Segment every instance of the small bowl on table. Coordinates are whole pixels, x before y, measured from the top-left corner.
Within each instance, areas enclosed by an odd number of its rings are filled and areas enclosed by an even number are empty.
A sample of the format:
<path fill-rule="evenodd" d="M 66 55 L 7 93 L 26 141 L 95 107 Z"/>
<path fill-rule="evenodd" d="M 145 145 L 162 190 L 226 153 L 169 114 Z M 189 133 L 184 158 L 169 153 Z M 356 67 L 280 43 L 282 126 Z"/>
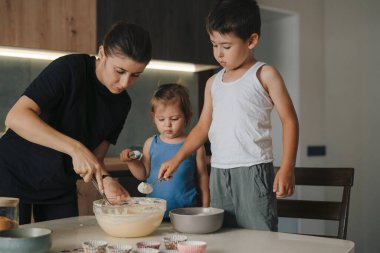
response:
<path fill-rule="evenodd" d="M 42 228 L 19 228 L 17 229 L 12 229 L 8 230 L 0 231 L 0 252 L 15 253 L 23 252 L 44 253 L 50 249 L 52 244 L 52 240 L 51 235 L 52 231 L 48 229 Z"/>
<path fill-rule="evenodd" d="M 171 210 L 169 213 L 170 219 L 173 226 L 176 231 L 184 233 L 197 234 L 201 234 L 214 232 L 218 230 L 222 227 L 224 216 L 224 210 L 216 208 L 208 207 L 210 208 L 196 207 L 188 207 L 186 208 L 182 208 Z"/>
<path fill-rule="evenodd" d="M 182 242 L 177 244 L 178 250 L 182 253 L 204 253 L 207 248 L 207 243 L 203 241 L 196 241 L 192 240 L 194 241 L 188 241 Z"/>

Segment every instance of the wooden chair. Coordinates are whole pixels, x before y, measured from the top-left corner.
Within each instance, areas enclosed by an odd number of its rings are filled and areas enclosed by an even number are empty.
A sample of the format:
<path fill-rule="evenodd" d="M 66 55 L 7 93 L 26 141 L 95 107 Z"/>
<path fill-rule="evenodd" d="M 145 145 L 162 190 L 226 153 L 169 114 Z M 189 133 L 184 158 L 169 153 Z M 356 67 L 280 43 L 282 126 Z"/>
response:
<path fill-rule="evenodd" d="M 338 186 L 343 187 L 343 192 L 341 201 L 337 202 L 329 201 L 316 201 L 304 200 L 282 199 L 278 199 L 278 217 L 297 218 L 327 220 L 332 220 L 339 221 L 338 232 L 336 236 L 316 235 L 317 236 L 329 237 L 341 239 L 346 239 L 348 217 L 350 198 L 350 190 L 353 185 L 354 173 L 354 168 L 323 168 L 301 167 L 295 167 L 295 185 L 314 186 Z"/>

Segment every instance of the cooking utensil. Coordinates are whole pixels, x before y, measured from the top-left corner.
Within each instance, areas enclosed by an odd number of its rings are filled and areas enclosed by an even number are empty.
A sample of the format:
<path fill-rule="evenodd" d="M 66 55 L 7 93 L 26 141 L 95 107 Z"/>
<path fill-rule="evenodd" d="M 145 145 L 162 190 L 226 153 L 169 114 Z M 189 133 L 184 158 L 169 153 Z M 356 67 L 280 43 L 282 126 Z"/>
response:
<path fill-rule="evenodd" d="M 175 230 L 179 232 L 197 234 L 210 233 L 216 231 L 220 229 L 222 225 L 224 216 L 224 210 L 216 208 L 191 207 L 186 208 L 182 208 L 171 210 L 169 214 L 171 222 Z"/>
<path fill-rule="evenodd" d="M 162 181 L 163 180 L 162 178 L 160 179 L 156 178 L 158 179 L 156 179 L 151 183 L 141 182 L 138 186 L 138 190 L 140 193 L 147 194 L 151 194 L 149 193 L 153 192 L 153 186 L 157 183 Z"/>
<path fill-rule="evenodd" d="M 105 200 L 100 199 L 93 202 L 93 210 L 97 221 L 99 225 L 107 234 L 117 237 L 141 237 L 150 234 L 158 228 L 162 221 L 166 208 L 166 200 L 157 198 L 137 197 L 132 197 L 121 205 L 114 205 L 112 206 L 105 204 Z"/>
<path fill-rule="evenodd" d="M 136 150 L 129 152 L 128 155 L 129 158 L 135 160 L 142 160 L 140 159 L 144 156 L 143 155 L 140 151 Z"/>
<path fill-rule="evenodd" d="M 92 179 L 92 183 L 93 185 L 102 197 L 106 202 L 107 204 L 112 205 L 113 205 L 109 200 L 105 194 L 105 193 L 100 191 L 99 187 L 95 178 L 93 177 Z"/>

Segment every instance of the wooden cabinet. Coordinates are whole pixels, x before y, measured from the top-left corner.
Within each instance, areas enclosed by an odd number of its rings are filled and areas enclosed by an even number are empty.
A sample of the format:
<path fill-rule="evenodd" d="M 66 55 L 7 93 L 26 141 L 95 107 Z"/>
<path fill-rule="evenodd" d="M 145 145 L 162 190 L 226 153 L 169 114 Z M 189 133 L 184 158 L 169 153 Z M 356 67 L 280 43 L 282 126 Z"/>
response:
<path fill-rule="evenodd" d="M 153 58 L 157 59 L 188 62 L 206 64 L 216 64 L 212 54 L 212 47 L 207 33 L 205 27 L 205 19 L 211 7 L 215 4 L 216 0 L 138 0 L 115 0 L 111 1 L 107 0 L 98 0 L 97 13 L 98 26 L 97 33 L 97 38 L 101 39 L 110 25 L 117 20 L 123 20 L 141 25 L 149 31 L 152 39 L 153 49 Z"/>
<path fill-rule="evenodd" d="M 212 49 L 208 34 L 205 29 L 205 19 L 211 7 L 215 4 L 216 0 L 113 0 L 0 0 L 0 45 L 9 46 L 56 50 L 74 52 L 96 53 L 98 47 L 105 33 L 114 22 L 121 20 L 141 25 L 149 31 L 152 39 L 154 59 L 189 62 L 203 64 L 216 64 L 212 54 Z"/>
<path fill-rule="evenodd" d="M 205 21 L 207 14 L 217 0 L 194 0 L 190 1 L 184 0 L 94 0 L 0 0 L 0 45 L 9 46 L 56 50 L 74 52 L 96 53 L 98 46 L 107 30 L 115 21 L 122 20 L 138 24 L 147 29 L 150 33 L 153 45 L 153 59 L 188 62 L 204 64 L 216 64 L 212 54 L 212 48 L 205 27 Z"/>
<path fill-rule="evenodd" d="M 0 45 L 8 46 L 56 50 L 78 52 L 96 53 L 96 0 L 0 0 L 0 15 L 1 19 L 0 26 Z"/>

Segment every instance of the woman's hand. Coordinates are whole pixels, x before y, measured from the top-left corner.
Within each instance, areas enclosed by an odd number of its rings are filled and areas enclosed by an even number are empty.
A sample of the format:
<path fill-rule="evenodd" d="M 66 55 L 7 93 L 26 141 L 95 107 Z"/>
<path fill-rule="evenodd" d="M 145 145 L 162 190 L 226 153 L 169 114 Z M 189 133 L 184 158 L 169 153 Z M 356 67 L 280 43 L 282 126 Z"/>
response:
<path fill-rule="evenodd" d="M 94 154 L 87 149 L 84 145 L 80 144 L 75 147 L 75 150 L 71 153 L 73 168 L 76 173 L 82 177 L 85 182 L 90 182 L 94 176 L 98 184 L 99 189 L 102 193 L 104 190 L 102 175 L 103 165 L 99 161 L 94 155 Z"/>
<path fill-rule="evenodd" d="M 116 180 L 111 177 L 105 177 L 103 180 L 104 187 L 105 193 L 108 199 L 109 199 L 111 203 L 116 204 L 125 201 L 130 198 L 130 196 L 127 190 Z"/>

